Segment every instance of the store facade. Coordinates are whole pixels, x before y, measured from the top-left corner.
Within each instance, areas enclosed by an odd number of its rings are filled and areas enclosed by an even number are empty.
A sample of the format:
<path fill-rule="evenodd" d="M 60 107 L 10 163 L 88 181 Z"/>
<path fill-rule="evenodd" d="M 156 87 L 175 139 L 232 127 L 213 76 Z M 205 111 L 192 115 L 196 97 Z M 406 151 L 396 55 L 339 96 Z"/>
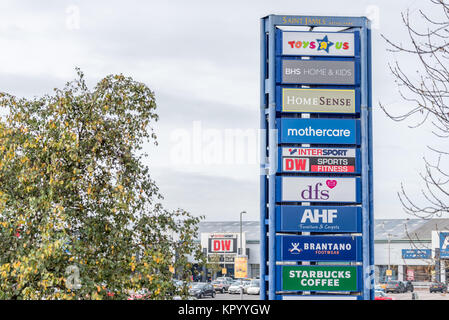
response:
<path fill-rule="evenodd" d="M 418 219 L 376 219 L 375 224 L 374 258 L 375 264 L 375 283 L 383 283 L 389 279 L 406 281 L 410 280 L 418 286 L 425 286 L 434 281 L 446 281 L 448 271 L 445 265 L 449 266 L 449 219 L 434 219 L 430 220 Z M 235 269 L 235 258 L 243 253 L 247 258 L 247 278 L 259 278 L 260 261 L 259 226 L 259 221 L 242 221 L 242 236 L 240 240 L 240 222 L 228 221 L 230 222 L 202 222 L 199 229 L 201 245 L 205 254 L 207 254 L 209 263 L 216 263 L 219 267 L 213 268 L 216 272 L 206 271 L 207 279 L 223 275 L 234 277 Z"/>

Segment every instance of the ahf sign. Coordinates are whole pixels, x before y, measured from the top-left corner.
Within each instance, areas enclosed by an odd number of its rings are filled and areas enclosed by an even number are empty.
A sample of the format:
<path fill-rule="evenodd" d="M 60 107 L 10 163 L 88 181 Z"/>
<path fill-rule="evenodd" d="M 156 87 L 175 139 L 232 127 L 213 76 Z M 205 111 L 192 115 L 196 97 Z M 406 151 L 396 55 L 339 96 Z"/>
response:
<path fill-rule="evenodd" d="M 354 89 L 343 90 L 337 89 L 311 89 L 289 88 L 282 88 L 282 112 L 295 112 L 318 113 L 337 113 L 354 114 L 356 111 L 356 94 Z"/>
<path fill-rule="evenodd" d="M 282 59 L 282 75 L 281 82 L 287 84 L 323 84 L 346 85 L 352 85 L 356 83 L 355 70 L 355 65 L 354 61 L 324 60 L 292 60 Z"/>
<path fill-rule="evenodd" d="M 304 232 L 327 233 L 361 233 L 361 207 L 351 206 L 303 206 L 290 205 L 286 206 L 276 206 L 276 232 Z"/>

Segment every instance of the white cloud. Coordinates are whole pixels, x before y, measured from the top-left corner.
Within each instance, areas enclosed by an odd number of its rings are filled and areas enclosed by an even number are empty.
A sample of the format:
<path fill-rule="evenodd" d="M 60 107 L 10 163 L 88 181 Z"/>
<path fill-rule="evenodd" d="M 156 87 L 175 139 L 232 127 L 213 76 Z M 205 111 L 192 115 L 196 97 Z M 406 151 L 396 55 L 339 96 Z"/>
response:
<path fill-rule="evenodd" d="M 181 129 L 191 132 L 194 121 L 201 121 L 203 127 L 221 132 L 228 128 L 257 129 L 259 121 L 259 25 L 261 17 L 270 14 L 301 14 L 362 16 L 373 1 L 317 1 L 298 4 L 298 0 L 270 1 L 115 1 L 74 1 L 49 1 L 1 1 L 0 6 L 0 38 L 1 90 L 27 96 L 50 93 L 55 86 L 61 86 L 75 76 L 74 66 L 81 67 L 91 85 L 107 74 L 123 73 L 147 84 L 156 92 L 161 120 L 156 126 L 160 146 L 146 148 L 150 153 L 149 163 L 156 177 L 160 177 L 161 190 L 166 192 L 166 203 L 170 206 L 186 204 L 196 214 L 207 214 L 212 221 L 224 218 L 226 205 L 233 204 L 229 211 L 258 210 L 259 168 L 258 164 L 208 165 L 170 165 L 167 161 L 174 143 L 170 138 L 174 130 Z M 379 29 L 373 29 L 373 73 L 375 213 L 377 217 L 405 217 L 396 196 L 401 181 L 414 185 L 417 171 L 424 167 L 420 156 L 426 152 L 425 144 L 435 141 L 428 128 L 409 130 L 406 125 L 392 122 L 379 110 L 377 102 L 381 101 L 399 109 L 405 106 L 399 97 L 387 64 L 394 59 L 394 55 L 388 54 L 380 33 L 404 41 L 406 34 L 400 19 L 400 11 L 408 7 L 416 9 L 419 2 L 411 0 L 391 1 L 374 1 L 379 11 Z M 79 8 L 79 28 L 67 28 L 67 20 L 73 12 L 66 9 L 71 6 Z M 412 71 L 417 64 L 410 58 L 401 58 L 401 62 Z"/>

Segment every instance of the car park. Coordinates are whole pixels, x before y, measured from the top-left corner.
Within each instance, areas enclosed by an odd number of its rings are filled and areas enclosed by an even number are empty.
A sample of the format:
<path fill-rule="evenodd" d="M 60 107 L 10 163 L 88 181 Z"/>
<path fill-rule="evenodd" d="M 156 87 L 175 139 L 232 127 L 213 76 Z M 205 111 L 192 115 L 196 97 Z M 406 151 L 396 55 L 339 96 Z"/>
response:
<path fill-rule="evenodd" d="M 189 290 L 189 295 L 193 296 L 199 299 L 204 298 L 202 297 L 210 296 L 215 299 L 216 294 L 215 290 L 211 283 L 199 282 L 197 282 L 192 284 L 191 288 Z"/>
<path fill-rule="evenodd" d="M 439 282 L 434 282 L 433 284 L 432 282 L 429 288 L 429 292 L 432 293 L 437 292 L 446 293 L 447 291 L 447 285 L 445 283 Z"/>
<path fill-rule="evenodd" d="M 403 282 L 398 280 L 391 280 L 386 283 L 385 293 L 402 293 L 406 292 L 406 288 Z"/>

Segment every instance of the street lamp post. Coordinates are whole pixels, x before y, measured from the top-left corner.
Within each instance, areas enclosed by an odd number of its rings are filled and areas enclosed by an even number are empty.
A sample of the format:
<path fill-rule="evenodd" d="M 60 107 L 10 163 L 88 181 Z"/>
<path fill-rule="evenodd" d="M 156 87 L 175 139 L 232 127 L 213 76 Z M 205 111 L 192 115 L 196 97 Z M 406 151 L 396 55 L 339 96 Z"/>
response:
<path fill-rule="evenodd" d="M 243 256 L 243 247 L 242 242 L 243 244 L 242 237 L 242 214 L 245 213 L 246 213 L 246 211 L 242 211 L 241 213 L 240 211 L 240 256 Z M 243 281 L 241 280 L 242 281 L 240 287 L 240 300 L 243 300 Z"/>
<path fill-rule="evenodd" d="M 242 214 L 245 213 L 246 213 L 246 211 L 242 211 L 241 213 L 240 211 L 240 255 L 244 256 L 243 255 L 243 251 L 242 240 Z"/>

